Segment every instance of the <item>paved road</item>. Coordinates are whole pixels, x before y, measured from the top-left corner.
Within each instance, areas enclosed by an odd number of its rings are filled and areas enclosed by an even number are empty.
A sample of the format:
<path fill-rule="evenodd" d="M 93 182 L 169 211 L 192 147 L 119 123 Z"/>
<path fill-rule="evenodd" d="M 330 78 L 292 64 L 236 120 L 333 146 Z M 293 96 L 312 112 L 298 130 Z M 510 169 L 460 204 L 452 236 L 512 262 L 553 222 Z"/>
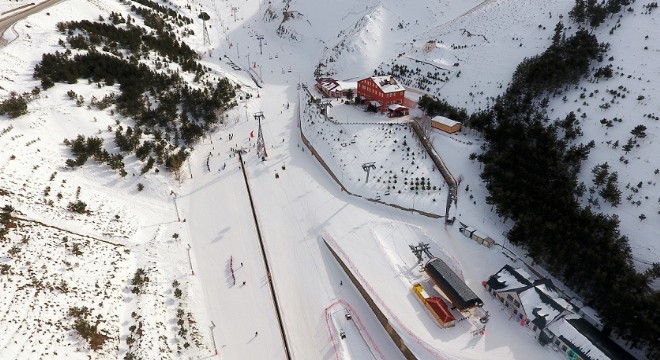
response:
<path fill-rule="evenodd" d="M 8 29 L 18 21 L 28 16 L 43 10 L 58 3 L 65 0 L 47 0 L 38 4 L 33 7 L 25 9 L 10 16 L 0 20 L 0 48 L 8 44 L 8 41 L 2 37 L 7 29 Z"/>

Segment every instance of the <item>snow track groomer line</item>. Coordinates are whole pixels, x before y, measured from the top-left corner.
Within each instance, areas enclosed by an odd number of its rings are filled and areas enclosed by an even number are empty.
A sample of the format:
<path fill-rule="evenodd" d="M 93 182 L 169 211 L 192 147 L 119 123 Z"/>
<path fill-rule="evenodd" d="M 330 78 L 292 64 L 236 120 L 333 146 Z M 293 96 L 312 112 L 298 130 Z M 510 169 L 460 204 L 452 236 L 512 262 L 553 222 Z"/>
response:
<path fill-rule="evenodd" d="M 249 184 L 245 168 L 245 164 L 242 157 L 242 151 L 236 151 L 238 154 L 239 162 L 243 175 L 254 221 L 261 251 L 268 278 L 268 282 L 276 312 L 284 349 L 288 360 L 292 359 L 287 340 L 282 317 L 272 279 L 272 275 L 270 269 L 260 229 Z"/>

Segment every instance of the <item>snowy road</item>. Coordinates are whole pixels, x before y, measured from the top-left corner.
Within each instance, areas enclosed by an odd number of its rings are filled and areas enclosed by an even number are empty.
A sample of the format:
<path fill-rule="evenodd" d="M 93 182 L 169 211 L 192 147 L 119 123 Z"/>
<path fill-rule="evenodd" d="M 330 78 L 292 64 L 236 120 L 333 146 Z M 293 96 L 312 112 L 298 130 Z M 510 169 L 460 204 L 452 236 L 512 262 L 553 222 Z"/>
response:
<path fill-rule="evenodd" d="M 0 19 L 0 47 L 5 46 L 8 42 L 3 36 L 6 30 L 20 20 L 25 18 L 33 14 L 41 11 L 51 6 L 55 5 L 64 0 L 47 0 L 45 1 L 25 10 L 21 10 L 21 11 L 4 18 Z"/>

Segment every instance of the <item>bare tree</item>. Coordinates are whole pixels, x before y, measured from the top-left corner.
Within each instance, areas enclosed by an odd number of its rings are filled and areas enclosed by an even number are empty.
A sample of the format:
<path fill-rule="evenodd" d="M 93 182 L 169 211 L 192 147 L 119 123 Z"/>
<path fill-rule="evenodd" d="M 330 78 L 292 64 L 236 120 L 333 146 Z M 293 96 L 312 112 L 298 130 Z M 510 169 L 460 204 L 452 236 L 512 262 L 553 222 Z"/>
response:
<path fill-rule="evenodd" d="M 419 118 L 415 118 L 415 119 L 418 123 L 419 124 L 423 134 L 429 140 L 432 133 L 432 122 L 430 117 L 426 116 L 423 116 Z"/>

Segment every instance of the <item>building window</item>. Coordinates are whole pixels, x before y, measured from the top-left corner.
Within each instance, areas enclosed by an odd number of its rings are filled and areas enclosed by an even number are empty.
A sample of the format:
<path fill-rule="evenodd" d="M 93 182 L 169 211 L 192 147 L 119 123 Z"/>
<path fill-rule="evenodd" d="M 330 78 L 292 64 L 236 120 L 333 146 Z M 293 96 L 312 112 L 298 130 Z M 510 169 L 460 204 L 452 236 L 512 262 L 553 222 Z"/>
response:
<path fill-rule="evenodd" d="M 513 302 L 516 307 L 520 307 L 521 304 L 516 300 L 513 301 Z"/>
<path fill-rule="evenodd" d="M 505 306 L 508 307 L 509 307 L 509 302 L 507 302 L 509 301 L 505 302 Z"/>
<path fill-rule="evenodd" d="M 511 294 L 507 294 L 507 300 L 512 301 L 513 301 L 513 298 Z"/>
<path fill-rule="evenodd" d="M 568 348 L 564 345 L 561 346 L 563 347 L 561 347 L 563 351 L 566 351 L 567 349 Z"/>
<path fill-rule="evenodd" d="M 533 331 L 536 331 L 537 330 L 537 326 L 535 324 L 533 327 Z"/>
<path fill-rule="evenodd" d="M 514 314 L 516 314 L 517 316 L 518 311 L 517 313 L 517 309 L 514 309 Z"/>
<path fill-rule="evenodd" d="M 555 341 L 555 345 L 559 346 L 559 341 L 557 338 Z"/>

